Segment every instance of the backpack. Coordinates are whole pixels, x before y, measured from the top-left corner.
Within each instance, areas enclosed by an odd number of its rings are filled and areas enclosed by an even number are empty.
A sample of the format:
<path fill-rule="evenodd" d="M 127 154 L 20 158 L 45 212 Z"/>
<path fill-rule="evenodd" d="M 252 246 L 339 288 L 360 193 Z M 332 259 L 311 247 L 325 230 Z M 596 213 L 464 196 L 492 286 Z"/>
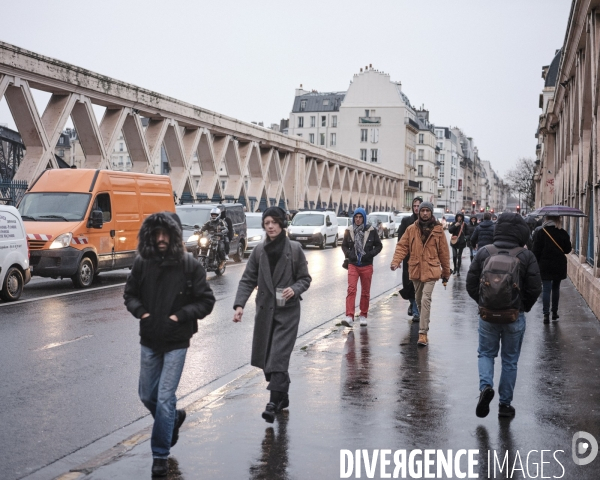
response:
<path fill-rule="evenodd" d="M 507 324 L 516 321 L 519 315 L 521 302 L 519 283 L 520 279 L 520 268 L 521 262 L 516 256 L 525 249 L 520 246 L 512 249 L 501 249 L 491 245 L 483 247 L 491 254 L 484 262 L 480 279 L 479 294 L 479 313 L 482 319 L 490 323 L 501 324 Z"/>

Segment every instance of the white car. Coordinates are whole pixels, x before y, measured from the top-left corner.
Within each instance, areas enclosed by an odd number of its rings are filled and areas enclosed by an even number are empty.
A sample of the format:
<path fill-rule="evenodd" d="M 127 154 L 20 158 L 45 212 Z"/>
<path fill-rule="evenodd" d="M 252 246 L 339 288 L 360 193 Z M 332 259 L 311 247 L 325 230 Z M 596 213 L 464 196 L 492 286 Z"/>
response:
<path fill-rule="evenodd" d="M 21 217 L 17 209 L 11 206 L 0 205 L 0 297 L 6 301 L 13 301 L 18 300 L 22 293 L 24 285 L 28 283 L 31 278 L 26 231 Z"/>
<path fill-rule="evenodd" d="M 266 233 L 262 227 L 262 213 L 245 212 L 247 227 L 247 238 L 246 255 L 250 255 L 251 251 L 259 244 L 265 240 Z"/>
<path fill-rule="evenodd" d="M 338 243 L 342 243 L 346 229 L 351 225 L 352 219 L 348 217 L 337 217 L 338 225 Z"/>
<path fill-rule="evenodd" d="M 380 220 L 383 225 L 383 235 L 386 239 L 394 236 L 399 226 L 395 221 L 392 212 L 372 212 L 368 217 L 368 222 L 372 224 L 375 228 L 377 225 L 377 221 Z"/>
<path fill-rule="evenodd" d="M 303 248 L 309 245 L 314 245 L 323 250 L 328 244 L 335 248 L 338 244 L 338 222 L 335 212 L 331 211 L 300 211 L 294 217 L 288 229 L 288 237 L 292 240 L 298 241 Z"/>

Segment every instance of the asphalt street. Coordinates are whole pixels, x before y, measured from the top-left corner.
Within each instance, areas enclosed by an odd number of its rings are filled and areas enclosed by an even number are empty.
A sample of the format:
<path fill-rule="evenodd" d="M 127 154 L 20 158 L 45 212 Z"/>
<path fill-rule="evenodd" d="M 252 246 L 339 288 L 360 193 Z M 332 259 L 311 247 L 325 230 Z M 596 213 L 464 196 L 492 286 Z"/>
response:
<path fill-rule="evenodd" d="M 70 280 L 33 279 L 26 289 L 21 302 L 0 305 L 0 399 L 3 407 L 0 412 L 0 444 L 2 448 L 0 468 L 4 480 L 21 478 L 46 466 L 147 415 L 137 396 L 139 364 L 138 323 L 123 306 L 123 284 L 128 272 L 124 270 L 101 275 L 94 288 L 87 291 L 74 291 Z M 217 304 L 212 315 L 200 323 L 200 330 L 192 342 L 178 393 L 181 398 L 249 363 L 254 310 L 253 302 L 249 301 L 242 324 L 233 324 L 232 301 L 245 265 L 231 263 L 222 278 L 209 273 L 209 282 L 217 298 Z M 304 296 L 300 336 L 344 312 L 347 272 L 340 267 L 344 257 L 340 248 L 328 248 L 324 252 L 314 248 L 305 250 L 313 283 Z M 372 290 L 373 298 L 401 283 L 401 271 L 389 272 L 389 265 L 396 239 L 384 240 L 384 249 L 376 259 Z"/>

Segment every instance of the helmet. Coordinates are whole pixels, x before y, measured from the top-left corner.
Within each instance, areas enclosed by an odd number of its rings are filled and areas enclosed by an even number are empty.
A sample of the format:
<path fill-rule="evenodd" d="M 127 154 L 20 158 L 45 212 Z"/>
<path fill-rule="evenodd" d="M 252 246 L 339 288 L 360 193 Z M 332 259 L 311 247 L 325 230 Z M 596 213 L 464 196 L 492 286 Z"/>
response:
<path fill-rule="evenodd" d="M 211 208 L 210 214 L 211 218 L 213 215 L 217 215 L 217 217 L 221 215 L 221 211 L 217 208 L 216 207 L 212 209 Z"/>

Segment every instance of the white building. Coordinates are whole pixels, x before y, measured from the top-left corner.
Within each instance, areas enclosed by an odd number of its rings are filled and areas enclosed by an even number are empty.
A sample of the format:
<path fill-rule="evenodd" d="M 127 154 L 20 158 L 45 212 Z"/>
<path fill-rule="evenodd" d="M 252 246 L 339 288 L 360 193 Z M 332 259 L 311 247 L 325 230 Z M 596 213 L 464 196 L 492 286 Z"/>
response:
<path fill-rule="evenodd" d="M 416 195 L 421 196 L 424 200 L 432 203 L 436 206 L 438 198 L 438 178 L 439 174 L 438 155 L 438 150 L 434 127 L 429 121 L 429 112 L 423 109 L 417 111 L 417 122 L 419 125 L 419 130 L 417 134 L 416 149 L 416 172 L 415 179 L 419 186 Z"/>
<path fill-rule="evenodd" d="M 462 175 L 460 166 L 462 158 L 462 150 L 460 142 L 458 138 L 449 127 L 435 127 L 436 145 L 439 152 L 438 159 L 439 163 L 438 184 L 438 193 L 436 206 L 450 212 L 454 213 L 460 211 L 462 207 L 464 180 Z"/>

